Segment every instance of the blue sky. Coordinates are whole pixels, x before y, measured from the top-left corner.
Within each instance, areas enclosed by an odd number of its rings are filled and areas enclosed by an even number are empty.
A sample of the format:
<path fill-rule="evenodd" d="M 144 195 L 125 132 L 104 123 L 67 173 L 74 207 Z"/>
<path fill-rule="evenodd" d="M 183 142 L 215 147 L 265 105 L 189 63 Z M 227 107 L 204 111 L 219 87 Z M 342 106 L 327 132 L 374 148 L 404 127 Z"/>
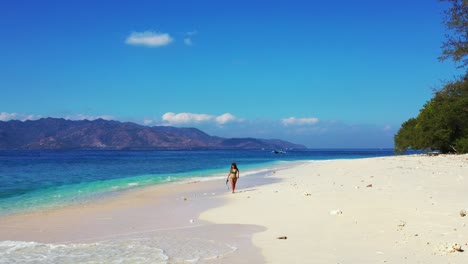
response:
<path fill-rule="evenodd" d="M 394 1 L 346 0 L 326 1 L 193 1 L 187 0 L 151 1 L 48 1 L 2 0 L 0 4 L 0 120 L 60 117 L 71 119 L 90 119 L 101 118 L 135 122 L 149 126 L 162 125 L 199 128 L 211 135 L 233 137 L 279 138 L 315 148 L 393 147 L 393 137 L 403 122 L 416 115 L 433 94 L 432 88 L 441 88 L 443 81 L 452 80 L 459 74 L 452 62 L 438 62 L 445 31 L 441 18 L 446 5 L 436 0 Z"/>

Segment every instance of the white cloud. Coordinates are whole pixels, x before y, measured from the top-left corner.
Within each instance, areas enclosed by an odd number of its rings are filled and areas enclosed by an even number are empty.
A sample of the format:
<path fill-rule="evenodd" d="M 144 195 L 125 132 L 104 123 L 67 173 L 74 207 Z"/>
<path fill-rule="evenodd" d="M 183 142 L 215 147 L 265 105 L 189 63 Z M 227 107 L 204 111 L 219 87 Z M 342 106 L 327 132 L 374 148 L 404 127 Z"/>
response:
<path fill-rule="evenodd" d="M 29 115 L 16 113 L 12 113 L 0 112 L 0 121 L 17 120 L 23 121 L 28 120 L 36 120 L 42 118 L 42 116 L 38 115 Z M 91 120 L 101 119 L 108 120 L 116 120 L 116 118 L 110 115 L 104 115 L 94 116 L 79 114 L 75 115 L 71 115 L 63 117 L 60 116 L 56 118 L 62 118 L 70 120 L 86 120 L 84 119 Z"/>
<path fill-rule="evenodd" d="M 169 113 L 165 113 L 162 117 L 162 120 L 167 122 L 171 124 L 195 123 L 199 123 L 208 121 L 213 119 L 213 116 L 205 114 L 184 113 L 180 113 L 176 114 L 171 112 L 167 112 Z"/>
<path fill-rule="evenodd" d="M 319 122 L 319 119 L 314 117 L 310 118 L 300 118 L 290 117 L 281 120 L 282 124 L 286 126 L 291 125 L 313 125 Z"/>
<path fill-rule="evenodd" d="M 193 36 L 194 36 L 198 34 L 198 33 L 195 29 L 194 31 L 188 32 L 185 33 L 186 37 L 184 39 L 184 44 L 188 46 L 192 46 L 193 44 L 193 40 L 192 42 Z"/>
<path fill-rule="evenodd" d="M 15 119 L 17 115 L 16 113 L 11 113 L 1 112 L 0 115 L 0 121 L 7 121 L 13 119 Z"/>
<path fill-rule="evenodd" d="M 193 44 L 191 39 L 189 38 L 185 38 L 184 41 L 185 45 L 190 46 Z"/>
<path fill-rule="evenodd" d="M 76 115 L 68 116 L 64 117 L 64 119 L 73 120 L 90 120 L 90 121 L 98 119 L 111 120 L 116 120 L 116 118 L 112 116 L 108 115 L 92 116 L 88 115 L 78 114 Z"/>
<path fill-rule="evenodd" d="M 163 115 L 162 118 L 163 121 L 170 125 L 184 124 L 195 123 L 201 123 L 212 122 L 216 123 L 220 125 L 235 121 L 242 121 L 242 120 L 229 113 L 224 114 L 219 116 L 210 115 L 206 114 L 188 113 L 181 113 L 175 114 L 177 113 L 168 112 Z"/>
<path fill-rule="evenodd" d="M 386 125 L 383 129 L 383 131 L 387 132 L 391 130 L 393 128 L 389 125 Z"/>
<path fill-rule="evenodd" d="M 242 120 L 229 113 L 225 113 L 225 114 L 218 116 L 215 119 L 218 124 L 225 124 L 231 122 L 238 121 L 242 121 Z"/>
<path fill-rule="evenodd" d="M 127 44 L 134 45 L 139 45 L 152 47 L 156 47 L 165 46 L 169 44 L 173 41 L 173 39 L 169 34 L 165 33 L 159 33 L 150 31 L 147 31 L 143 32 L 132 32 L 128 38 L 127 36 L 126 42 Z"/>
<path fill-rule="evenodd" d="M 150 119 L 146 119 L 143 121 L 144 125 L 148 125 L 154 122 L 155 121 Z"/>
<path fill-rule="evenodd" d="M 40 117 L 41 116 L 32 115 L 28 115 L 24 114 L 14 113 L 0 112 L 0 121 L 19 120 L 21 121 L 39 119 Z"/>

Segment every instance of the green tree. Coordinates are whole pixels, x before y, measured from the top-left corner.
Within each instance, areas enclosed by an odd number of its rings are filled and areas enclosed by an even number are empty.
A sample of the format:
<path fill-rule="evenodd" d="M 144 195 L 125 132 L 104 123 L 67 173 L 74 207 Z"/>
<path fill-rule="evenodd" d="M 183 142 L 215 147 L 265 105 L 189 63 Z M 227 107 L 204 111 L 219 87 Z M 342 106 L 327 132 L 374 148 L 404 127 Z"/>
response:
<path fill-rule="evenodd" d="M 456 152 L 457 153 L 468 153 L 468 81 L 464 79 L 460 81 L 449 83 L 441 90 L 435 93 L 435 95 L 421 110 L 417 118 L 411 118 L 407 121 L 403 123 L 401 128 L 395 136 L 395 151 L 399 153 L 405 152 L 408 149 L 433 150 L 439 150 L 444 153 Z"/>
<path fill-rule="evenodd" d="M 439 150 L 444 153 L 454 152 L 457 153 L 468 153 L 468 72 L 466 72 L 464 77 L 457 81 L 451 82 L 447 84 L 439 91 L 437 91 L 432 99 L 424 105 L 417 118 L 411 118 L 407 121 L 403 123 L 400 129 L 394 138 L 396 152 L 401 153 L 409 149 L 430 150 Z M 450 59 L 459 64 L 459 68 L 465 68 L 468 64 L 468 0 L 439 0 L 450 4 L 449 8 L 445 12 L 444 23 L 449 32 L 446 35 L 446 40 L 443 44 L 442 49 L 442 56 L 438 59 L 443 60 Z"/>
<path fill-rule="evenodd" d="M 406 151 L 408 149 L 420 149 L 419 145 L 417 141 L 418 137 L 418 134 L 420 134 L 417 129 L 417 119 L 413 118 L 410 118 L 410 119 L 404 122 L 401 127 L 397 134 L 395 136 L 395 151 L 398 153 L 402 153 Z"/>
<path fill-rule="evenodd" d="M 457 63 L 460 63 L 459 67 L 464 67 L 468 65 L 468 59 L 465 58 L 468 54 L 468 0 L 439 0 L 442 2 L 447 2 L 451 6 L 444 12 L 445 16 L 443 22 L 448 30 L 446 36 L 446 40 L 443 44 L 442 49 L 442 56 L 438 58 L 443 61 L 444 60 L 450 59 Z"/>

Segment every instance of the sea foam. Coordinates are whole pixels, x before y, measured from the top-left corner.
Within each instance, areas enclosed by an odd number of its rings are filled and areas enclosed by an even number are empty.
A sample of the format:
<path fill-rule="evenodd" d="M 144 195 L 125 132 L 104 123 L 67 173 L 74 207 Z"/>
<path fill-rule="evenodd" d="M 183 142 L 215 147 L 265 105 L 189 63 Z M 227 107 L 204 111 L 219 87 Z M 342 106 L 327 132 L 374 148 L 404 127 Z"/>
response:
<path fill-rule="evenodd" d="M 157 237 L 111 240 L 94 243 L 47 244 L 46 243 L 15 241 L 0 241 L 0 263 L 101 263 L 154 263 L 158 264 L 167 263 L 200 263 L 206 260 L 220 258 L 227 254 L 231 253 L 237 249 L 229 245 L 199 238 L 178 238 L 167 236 L 155 236 Z"/>

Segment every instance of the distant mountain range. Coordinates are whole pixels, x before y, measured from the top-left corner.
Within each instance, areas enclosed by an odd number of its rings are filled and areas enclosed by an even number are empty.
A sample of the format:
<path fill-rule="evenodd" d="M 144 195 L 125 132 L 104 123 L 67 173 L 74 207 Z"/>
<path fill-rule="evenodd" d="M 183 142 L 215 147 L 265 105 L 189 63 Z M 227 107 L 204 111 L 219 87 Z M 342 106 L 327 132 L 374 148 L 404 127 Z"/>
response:
<path fill-rule="evenodd" d="M 273 139 L 239 138 L 223 138 L 209 135 L 196 128 L 180 128 L 165 126 L 156 126 L 150 127 L 128 122 L 122 122 L 99 119 L 91 121 L 87 120 L 75 121 L 56 118 L 44 118 L 39 120 L 27 121 L 12 120 L 5 122 L 0 120 L 0 149 L 304 149 L 305 146 L 291 143 L 286 141 Z"/>

